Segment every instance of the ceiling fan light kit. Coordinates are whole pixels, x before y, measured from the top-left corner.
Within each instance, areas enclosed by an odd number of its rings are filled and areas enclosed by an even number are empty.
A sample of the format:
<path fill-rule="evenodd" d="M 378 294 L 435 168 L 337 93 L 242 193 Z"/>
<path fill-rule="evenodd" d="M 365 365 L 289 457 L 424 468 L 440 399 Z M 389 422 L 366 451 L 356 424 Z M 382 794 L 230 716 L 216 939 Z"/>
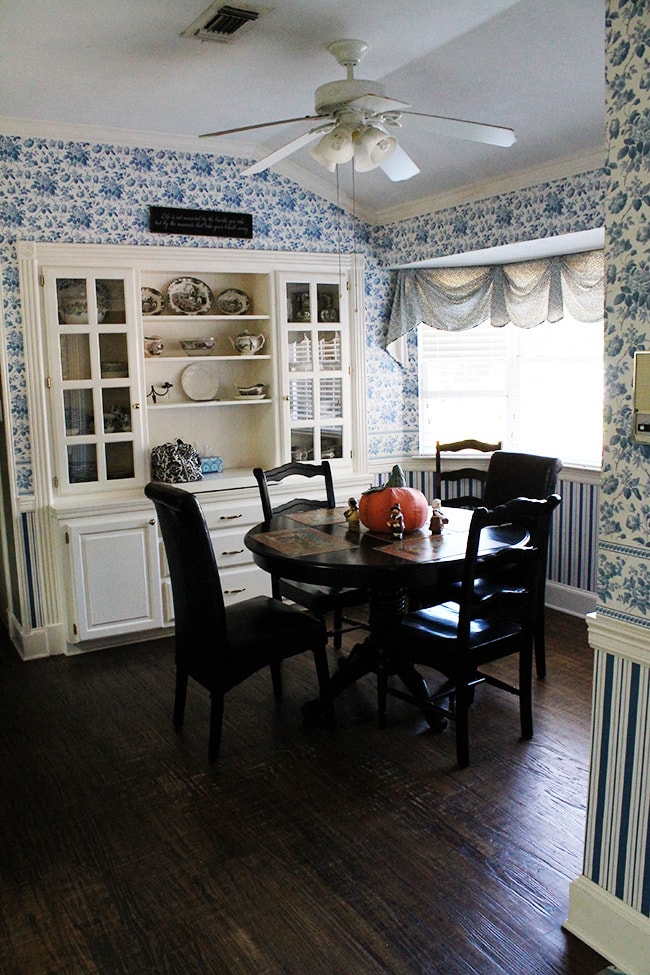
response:
<path fill-rule="evenodd" d="M 380 167 L 392 182 L 409 179 L 421 171 L 399 144 L 397 139 L 386 132 L 385 126 L 402 127 L 402 115 L 426 125 L 429 129 L 445 137 L 468 139 L 481 143 L 506 147 L 514 144 L 515 136 L 511 129 L 478 122 L 407 111 L 412 106 L 386 96 L 384 86 L 377 82 L 354 78 L 354 69 L 369 49 L 367 43 L 359 40 L 345 39 L 328 44 L 328 50 L 346 70 L 347 79 L 327 83 L 317 87 L 315 95 L 315 116 L 280 120 L 204 134 L 211 137 L 299 121 L 313 121 L 321 123 L 242 170 L 242 176 L 261 172 L 317 139 L 318 143 L 309 149 L 310 155 L 322 166 L 333 173 L 338 165 L 354 160 L 354 169 L 359 172 L 367 172 Z"/>

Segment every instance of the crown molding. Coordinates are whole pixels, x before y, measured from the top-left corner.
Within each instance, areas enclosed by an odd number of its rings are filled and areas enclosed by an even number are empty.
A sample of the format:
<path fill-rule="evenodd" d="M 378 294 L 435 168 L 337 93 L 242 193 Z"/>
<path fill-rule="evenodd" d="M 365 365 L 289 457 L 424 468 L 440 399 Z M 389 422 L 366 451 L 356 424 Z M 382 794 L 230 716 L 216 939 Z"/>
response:
<path fill-rule="evenodd" d="M 375 213 L 373 221 L 376 225 L 385 225 L 416 217 L 441 211 L 461 205 L 500 195 L 512 191 L 522 190 L 541 183 L 577 175 L 586 172 L 603 168 L 608 154 L 604 143 L 601 149 L 585 154 L 568 157 L 514 174 L 506 175 L 490 181 L 472 185 L 444 194 L 438 194 L 401 206 L 391 208 Z"/>

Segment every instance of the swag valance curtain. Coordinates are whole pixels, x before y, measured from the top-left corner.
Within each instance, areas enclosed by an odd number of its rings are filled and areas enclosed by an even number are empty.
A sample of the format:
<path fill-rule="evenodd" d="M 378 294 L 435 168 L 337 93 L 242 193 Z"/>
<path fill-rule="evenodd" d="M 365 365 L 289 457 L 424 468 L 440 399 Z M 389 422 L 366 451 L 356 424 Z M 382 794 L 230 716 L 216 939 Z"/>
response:
<path fill-rule="evenodd" d="M 547 321 L 556 323 L 564 316 L 565 308 L 578 321 L 596 321 L 603 316 L 604 288 L 604 255 L 602 249 L 588 252 L 494 266 L 443 268 L 416 268 L 399 270 L 385 345 L 386 350 L 400 362 L 403 344 L 400 340 L 412 329 L 423 323 L 434 328 L 453 331 L 472 328 L 489 319 L 494 327 L 501 327 L 510 322 L 519 327 L 530 328 Z"/>

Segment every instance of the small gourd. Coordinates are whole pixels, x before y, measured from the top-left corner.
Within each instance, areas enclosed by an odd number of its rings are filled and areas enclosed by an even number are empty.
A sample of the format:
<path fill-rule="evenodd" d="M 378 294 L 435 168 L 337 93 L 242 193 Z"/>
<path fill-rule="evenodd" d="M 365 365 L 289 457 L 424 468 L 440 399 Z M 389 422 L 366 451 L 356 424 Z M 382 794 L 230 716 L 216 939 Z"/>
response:
<path fill-rule="evenodd" d="M 361 495 L 359 503 L 359 514 L 362 524 L 371 531 L 390 534 L 389 522 L 391 510 L 395 505 L 399 505 L 404 523 L 404 533 L 412 532 L 424 527 L 429 519 L 429 506 L 425 496 L 420 490 L 407 486 L 404 474 L 400 466 L 395 465 L 386 484 L 378 488 L 372 488 Z"/>

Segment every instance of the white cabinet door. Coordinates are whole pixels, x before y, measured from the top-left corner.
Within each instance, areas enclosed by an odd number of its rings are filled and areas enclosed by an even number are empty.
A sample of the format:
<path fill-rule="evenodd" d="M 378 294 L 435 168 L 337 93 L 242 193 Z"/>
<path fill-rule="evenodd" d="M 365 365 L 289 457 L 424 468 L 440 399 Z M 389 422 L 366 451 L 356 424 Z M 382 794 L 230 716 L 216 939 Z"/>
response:
<path fill-rule="evenodd" d="M 70 639 L 74 642 L 155 628 L 162 625 L 162 608 L 160 578 L 157 556 L 157 536 L 155 519 L 140 514 L 100 520 L 80 519 L 70 522 L 65 529 L 65 542 L 69 548 L 74 608 Z"/>
<path fill-rule="evenodd" d="M 55 472 L 53 480 L 56 493 L 62 495 L 97 494 L 143 484 L 145 473 L 143 438 L 143 407 L 136 346 L 135 284 L 133 271 L 126 269 L 70 268 L 47 268 L 44 272 L 46 327 L 48 342 L 48 385 L 54 445 Z"/>
<path fill-rule="evenodd" d="M 335 470 L 351 467 L 353 432 L 351 393 L 351 339 L 349 278 L 329 273 L 278 275 L 279 312 L 278 323 L 281 338 L 283 401 L 285 405 L 283 440 L 286 460 L 315 461 L 329 460 Z"/>

